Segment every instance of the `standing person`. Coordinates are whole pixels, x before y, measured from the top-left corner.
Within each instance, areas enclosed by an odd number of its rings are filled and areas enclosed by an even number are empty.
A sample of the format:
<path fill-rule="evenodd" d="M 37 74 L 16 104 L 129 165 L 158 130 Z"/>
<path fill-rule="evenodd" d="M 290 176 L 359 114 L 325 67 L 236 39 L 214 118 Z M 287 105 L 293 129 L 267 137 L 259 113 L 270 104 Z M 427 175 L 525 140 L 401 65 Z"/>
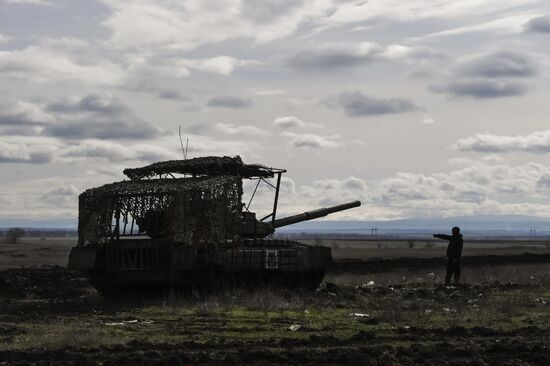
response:
<path fill-rule="evenodd" d="M 452 236 L 441 234 L 433 234 L 433 237 L 436 238 L 449 241 L 447 252 L 448 261 L 447 265 L 446 272 L 445 284 L 449 284 L 452 276 L 454 275 L 454 283 L 458 285 L 461 273 L 460 260 L 463 247 L 463 237 L 460 233 L 460 228 L 456 226 L 452 228 Z"/>

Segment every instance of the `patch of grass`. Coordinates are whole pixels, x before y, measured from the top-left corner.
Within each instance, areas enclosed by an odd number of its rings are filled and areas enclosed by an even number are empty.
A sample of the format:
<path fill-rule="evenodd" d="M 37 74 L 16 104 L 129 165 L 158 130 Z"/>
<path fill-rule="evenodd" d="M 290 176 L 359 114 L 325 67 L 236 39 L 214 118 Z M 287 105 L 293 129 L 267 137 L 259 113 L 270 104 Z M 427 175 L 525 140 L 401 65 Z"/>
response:
<path fill-rule="evenodd" d="M 77 347 L 91 347 L 110 344 L 125 343 L 130 339 L 115 337 L 106 330 L 98 326 L 80 322 L 59 321 L 51 323 L 27 325 L 25 333 L 14 338 L 10 343 L 0 345 L 0 349 L 35 348 L 41 348 L 52 349 L 62 347 L 69 345 Z"/>

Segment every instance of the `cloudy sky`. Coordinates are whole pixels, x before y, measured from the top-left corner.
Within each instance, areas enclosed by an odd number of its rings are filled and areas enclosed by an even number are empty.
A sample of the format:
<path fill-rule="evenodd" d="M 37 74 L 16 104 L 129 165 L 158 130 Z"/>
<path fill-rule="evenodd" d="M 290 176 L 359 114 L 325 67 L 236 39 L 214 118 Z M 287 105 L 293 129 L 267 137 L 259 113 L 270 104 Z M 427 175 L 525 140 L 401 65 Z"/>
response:
<path fill-rule="evenodd" d="M 182 156 L 178 134 L 181 125 L 183 140 L 189 138 L 189 156 L 241 154 L 243 160 L 288 169 L 281 198 L 282 214 L 359 198 L 364 206 L 333 218 L 378 220 L 398 218 L 514 214 L 550 217 L 550 47 L 550 2 L 542 0 L 303 0 L 158 0 L 0 0 L 0 221 L 8 219 L 69 219 L 77 217 L 77 196 L 82 190 L 123 178 L 121 169 Z M 266 210 L 267 189 L 252 208 Z"/>

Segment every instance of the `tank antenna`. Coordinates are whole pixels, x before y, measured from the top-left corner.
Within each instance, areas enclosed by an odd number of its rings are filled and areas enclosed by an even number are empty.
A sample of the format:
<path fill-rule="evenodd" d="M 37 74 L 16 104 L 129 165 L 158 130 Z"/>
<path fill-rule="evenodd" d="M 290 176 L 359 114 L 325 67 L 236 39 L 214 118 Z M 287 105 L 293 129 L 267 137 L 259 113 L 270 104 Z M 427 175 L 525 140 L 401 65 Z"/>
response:
<path fill-rule="evenodd" d="M 186 141 L 186 145 L 184 155 L 184 160 L 186 160 L 187 159 L 188 149 L 189 142 L 189 138 L 187 138 Z"/>
<path fill-rule="evenodd" d="M 184 161 L 186 158 L 186 152 L 183 146 L 183 143 L 181 133 L 181 125 L 179 125 L 179 135 L 180 143 L 182 151 L 183 157 L 184 155 Z"/>

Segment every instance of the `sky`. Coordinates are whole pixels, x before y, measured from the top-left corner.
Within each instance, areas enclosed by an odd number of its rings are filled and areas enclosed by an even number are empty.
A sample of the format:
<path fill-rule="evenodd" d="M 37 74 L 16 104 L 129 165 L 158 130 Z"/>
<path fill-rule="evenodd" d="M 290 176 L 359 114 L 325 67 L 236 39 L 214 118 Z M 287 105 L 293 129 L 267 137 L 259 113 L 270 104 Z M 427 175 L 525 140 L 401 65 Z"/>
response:
<path fill-rule="evenodd" d="M 188 158 L 210 155 L 241 156 L 245 162 L 287 169 L 282 185 L 279 215 L 360 199 L 363 207 L 334 215 L 333 219 L 372 220 L 515 214 L 550 217 L 550 102 L 550 2 L 542 0 L 235 0 L 219 1 L 133 0 L 0 0 L 0 221 L 9 219 L 68 220 L 78 217 L 78 194 L 89 188 L 124 179 L 123 168 L 143 166 L 156 161 L 183 158 L 178 131 L 184 142 L 189 141 Z M 273 191 L 263 183 L 250 209 L 268 213 Z M 250 195 L 251 181 L 244 186 Z"/>

